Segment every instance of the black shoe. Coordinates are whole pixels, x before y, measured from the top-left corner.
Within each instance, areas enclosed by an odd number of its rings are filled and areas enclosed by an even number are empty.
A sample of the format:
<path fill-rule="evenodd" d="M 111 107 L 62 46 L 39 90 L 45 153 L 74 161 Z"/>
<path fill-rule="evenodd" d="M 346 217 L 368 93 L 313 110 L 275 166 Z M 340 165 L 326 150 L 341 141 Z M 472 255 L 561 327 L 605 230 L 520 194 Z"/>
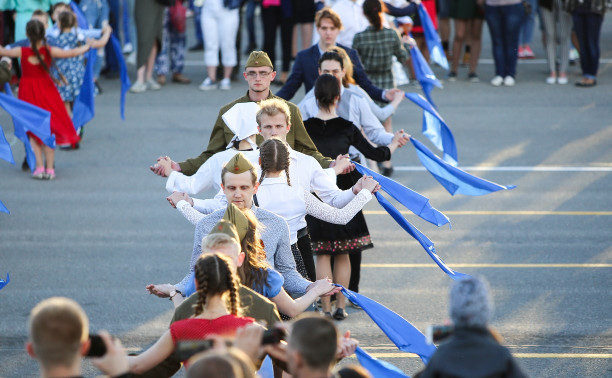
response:
<path fill-rule="evenodd" d="M 204 49 L 204 47 L 202 43 L 198 43 L 194 45 L 190 47 L 189 47 L 188 51 L 192 52 L 195 51 L 203 51 Z"/>
<path fill-rule="evenodd" d="M 21 167 L 22 169 L 22 171 L 29 171 L 30 169 L 27 161 L 27 157 L 24 157 L 24 160 Z"/>
<path fill-rule="evenodd" d="M 580 87 L 585 87 L 583 88 L 589 87 L 593 87 L 597 84 L 595 80 L 591 82 L 582 82 L 584 81 L 577 82 L 576 81 L 575 86 Z"/>
<path fill-rule="evenodd" d="M 383 167 L 381 174 L 387 177 L 391 177 L 394 171 L 393 167 Z"/>
<path fill-rule="evenodd" d="M 348 315 L 344 309 L 342 308 L 337 308 L 336 312 L 333 314 L 333 318 L 340 321 L 346 319 L 346 318 Z"/>

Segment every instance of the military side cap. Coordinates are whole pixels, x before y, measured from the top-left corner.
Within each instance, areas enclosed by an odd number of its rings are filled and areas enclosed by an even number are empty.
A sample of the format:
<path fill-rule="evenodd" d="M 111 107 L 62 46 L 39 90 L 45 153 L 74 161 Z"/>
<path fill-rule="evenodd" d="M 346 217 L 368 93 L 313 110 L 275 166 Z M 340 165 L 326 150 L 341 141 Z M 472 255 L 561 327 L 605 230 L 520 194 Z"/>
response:
<path fill-rule="evenodd" d="M 250 67 L 269 67 L 273 68 L 273 65 L 267 53 L 262 51 L 252 51 L 250 54 L 248 59 L 245 65 L 245 68 Z"/>
<path fill-rule="evenodd" d="M 221 233 L 229 236 L 235 240 L 240 244 L 241 240 L 237 230 L 233 223 L 226 220 L 221 220 L 212 229 L 209 234 Z"/>
<path fill-rule="evenodd" d="M 244 239 L 249 227 L 249 223 L 246 217 L 238 207 L 231 203 L 229 203 L 225 213 L 221 221 L 226 221 L 232 224 L 235 228 L 237 232 L 240 242 Z"/>
<path fill-rule="evenodd" d="M 254 168 L 252 164 L 243 154 L 239 152 L 226 163 L 225 168 L 231 173 L 236 174 L 240 174 L 248 171 Z"/>

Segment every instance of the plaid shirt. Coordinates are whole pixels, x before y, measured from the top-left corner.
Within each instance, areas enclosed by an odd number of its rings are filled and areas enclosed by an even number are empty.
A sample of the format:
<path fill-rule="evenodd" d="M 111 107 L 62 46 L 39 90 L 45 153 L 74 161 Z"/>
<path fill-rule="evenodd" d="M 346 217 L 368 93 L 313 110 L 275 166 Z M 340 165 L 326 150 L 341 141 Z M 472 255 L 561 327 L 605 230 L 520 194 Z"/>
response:
<path fill-rule="evenodd" d="M 367 73 L 369 74 L 373 73 L 382 74 L 391 72 L 392 60 L 392 56 L 395 55 L 400 63 L 404 63 L 408 57 L 408 53 L 396 32 L 390 29 L 386 28 L 379 30 L 375 30 L 372 26 L 368 26 L 364 31 L 356 34 L 353 40 L 353 48 L 358 52 Z"/>

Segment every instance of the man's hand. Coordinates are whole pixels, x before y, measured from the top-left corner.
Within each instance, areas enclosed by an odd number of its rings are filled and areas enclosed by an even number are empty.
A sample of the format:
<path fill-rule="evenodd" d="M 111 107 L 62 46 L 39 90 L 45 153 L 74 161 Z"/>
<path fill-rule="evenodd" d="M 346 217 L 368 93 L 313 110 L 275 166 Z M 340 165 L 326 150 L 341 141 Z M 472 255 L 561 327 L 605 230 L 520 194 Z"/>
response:
<path fill-rule="evenodd" d="M 391 88 L 393 89 L 389 89 L 385 90 L 385 99 L 390 102 L 391 101 L 392 101 L 394 97 L 397 92 L 402 92 L 401 90 L 396 88 Z"/>
<path fill-rule="evenodd" d="M 359 343 L 357 339 L 350 338 L 350 331 L 346 331 L 345 335 L 339 342 L 336 356 L 337 360 L 350 356 L 354 353 Z"/>
<path fill-rule="evenodd" d="M 181 192 L 173 192 L 171 195 L 166 198 L 170 205 L 174 208 L 175 208 L 179 201 L 183 200 L 187 201 L 192 207 L 194 204 L 193 200 L 188 194 Z"/>
<path fill-rule="evenodd" d="M 111 377 L 116 377 L 127 373 L 129 370 L 128 358 L 120 340 L 116 339 L 113 340 L 108 332 L 100 330 L 99 335 L 103 340 L 107 350 L 103 357 L 97 358 L 92 358 L 92 363 L 101 371 L 105 374 Z"/>
<path fill-rule="evenodd" d="M 157 159 L 157 163 L 151 166 L 150 165 L 150 170 L 159 176 L 164 177 L 168 177 L 172 171 L 176 171 L 180 172 L 181 170 L 179 164 L 170 159 L 168 156 L 162 156 Z M 168 162 L 170 164 L 161 164 L 162 161 Z"/>
<path fill-rule="evenodd" d="M 338 155 L 338 156 L 330 165 L 330 167 L 334 168 L 336 175 L 345 174 L 350 172 L 354 170 L 355 169 L 355 165 L 350 161 L 349 155 Z"/>

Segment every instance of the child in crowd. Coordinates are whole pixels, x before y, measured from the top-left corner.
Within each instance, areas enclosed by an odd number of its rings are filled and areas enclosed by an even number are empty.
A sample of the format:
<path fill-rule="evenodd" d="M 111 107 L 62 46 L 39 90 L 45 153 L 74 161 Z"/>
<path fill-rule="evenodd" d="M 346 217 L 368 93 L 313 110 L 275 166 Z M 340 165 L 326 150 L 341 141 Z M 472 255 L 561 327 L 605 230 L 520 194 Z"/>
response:
<path fill-rule="evenodd" d="M 19 99 L 51 112 L 51 133 L 55 135 L 57 145 L 76 145 L 80 140 L 53 81 L 49 70 L 51 65 L 55 66 L 52 58 L 67 58 L 82 55 L 91 48 L 91 40 L 86 44 L 75 49 L 64 50 L 56 47 L 49 47 L 46 42 L 44 25 L 39 20 L 30 20 L 26 26 L 26 33 L 30 43 L 30 47 L 19 47 L 12 49 L 6 49 L 0 46 L 0 55 L 16 58 L 21 58 L 22 74 L 19 90 Z M 32 133 L 28 132 L 33 151 L 36 157 L 36 168 L 32 176 L 37 179 L 55 179 L 54 162 L 54 148 L 44 145 L 42 141 Z"/>

